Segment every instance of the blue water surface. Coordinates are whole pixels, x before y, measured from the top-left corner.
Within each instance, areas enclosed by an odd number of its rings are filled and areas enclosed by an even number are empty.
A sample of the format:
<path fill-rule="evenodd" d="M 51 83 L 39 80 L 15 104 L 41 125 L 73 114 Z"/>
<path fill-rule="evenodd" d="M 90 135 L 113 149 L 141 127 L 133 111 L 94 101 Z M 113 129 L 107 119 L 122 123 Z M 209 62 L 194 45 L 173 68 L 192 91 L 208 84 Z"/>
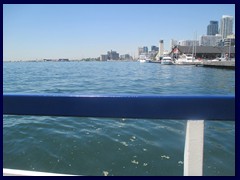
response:
<path fill-rule="evenodd" d="M 183 175 L 183 159 L 186 125 L 186 121 L 168 120 L 95 118 L 35 116 L 17 116 L 3 115 L 3 167 L 7 168 L 82 175 L 127 175 L 134 176 L 146 175 L 150 176 L 159 175 L 174 176 Z M 235 71 L 231 70 L 179 65 L 162 65 L 153 63 L 123 62 L 114 61 L 110 62 L 3 62 L 3 93 L 37 93 L 46 94 L 50 93 L 90 95 L 95 94 L 125 94 L 184 95 L 235 95 Z M 235 175 L 235 122 L 205 121 L 204 163 L 203 174 L 212 176 Z"/>

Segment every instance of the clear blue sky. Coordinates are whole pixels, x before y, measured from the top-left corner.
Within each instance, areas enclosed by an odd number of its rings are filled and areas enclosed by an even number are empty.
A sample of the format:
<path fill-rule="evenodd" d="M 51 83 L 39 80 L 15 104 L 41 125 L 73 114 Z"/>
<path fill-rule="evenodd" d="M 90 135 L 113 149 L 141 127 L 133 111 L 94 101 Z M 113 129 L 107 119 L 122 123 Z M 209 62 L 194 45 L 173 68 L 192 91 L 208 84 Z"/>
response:
<path fill-rule="evenodd" d="M 142 4 L 110 5 L 106 4 L 92 5 L 81 4 L 73 5 L 69 4 L 57 5 L 37 5 L 27 5 L 21 4 L 17 5 L 5 4 L 3 8 L 3 56 L 4 60 L 25 60 L 49 58 L 63 58 L 76 59 L 90 57 L 99 57 L 101 53 L 106 55 L 107 51 L 114 50 L 122 54 L 137 55 L 137 48 L 141 46 L 148 46 L 149 49 L 153 44 L 157 46 L 160 39 L 164 39 L 164 45 L 165 49 L 169 49 L 171 39 L 180 40 L 192 40 L 196 31 L 198 36 L 206 34 L 208 24 L 210 20 L 215 20 L 219 21 L 223 15 L 230 15 L 235 17 L 235 4 L 225 4 L 220 5 L 216 4 L 192 4 L 194 5 L 180 4 L 175 5 L 167 4 L 156 4 L 150 5 Z"/>

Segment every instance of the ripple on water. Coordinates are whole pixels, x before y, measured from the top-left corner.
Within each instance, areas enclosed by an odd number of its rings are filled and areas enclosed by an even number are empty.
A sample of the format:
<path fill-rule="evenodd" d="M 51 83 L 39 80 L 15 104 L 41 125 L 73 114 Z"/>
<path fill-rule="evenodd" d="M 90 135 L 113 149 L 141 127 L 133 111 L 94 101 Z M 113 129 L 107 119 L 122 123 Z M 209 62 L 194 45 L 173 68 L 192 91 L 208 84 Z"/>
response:
<path fill-rule="evenodd" d="M 182 175 L 183 169 L 183 156 L 186 121 L 166 120 L 146 120 L 119 118 L 85 118 L 37 116 L 11 116 L 3 115 L 3 167 L 10 168 L 74 174 L 107 176 L 118 175 Z M 157 95 L 174 94 L 235 94 L 235 71 L 228 71 L 220 69 L 202 68 L 191 66 L 163 66 L 152 63 L 120 62 L 81 62 L 57 63 L 53 62 L 29 63 L 4 63 L 3 70 L 3 93 L 42 93 L 99 94 L 153 94 Z M 235 175 L 235 123 L 206 121 L 205 126 L 204 159 L 204 175 Z"/>

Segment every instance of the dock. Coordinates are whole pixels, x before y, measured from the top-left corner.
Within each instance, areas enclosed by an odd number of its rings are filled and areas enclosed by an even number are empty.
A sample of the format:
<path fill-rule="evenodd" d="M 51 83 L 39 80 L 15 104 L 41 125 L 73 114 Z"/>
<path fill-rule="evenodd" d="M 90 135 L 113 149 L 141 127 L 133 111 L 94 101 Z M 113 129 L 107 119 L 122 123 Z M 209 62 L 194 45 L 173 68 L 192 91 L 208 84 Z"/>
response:
<path fill-rule="evenodd" d="M 196 62 L 182 62 L 181 64 L 173 63 L 176 65 L 197 65 L 195 66 L 199 65 L 202 65 L 202 62 L 198 61 Z"/>
<path fill-rule="evenodd" d="M 235 69 L 235 60 L 223 61 L 217 61 L 203 60 L 203 61 L 187 62 L 183 62 L 180 64 L 174 63 L 174 65 L 191 65 L 205 67 L 222 68 L 231 69 Z M 161 61 L 155 61 L 151 60 L 151 61 L 148 62 L 151 63 L 157 63 L 161 64 Z"/>
<path fill-rule="evenodd" d="M 231 60 L 229 61 L 203 61 L 202 64 L 204 67 L 211 67 L 222 68 L 235 69 L 235 61 L 231 61 Z"/>
<path fill-rule="evenodd" d="M 230 60 L 228 61 L 205 61 L 207 60 L 200 62 L 184 62 L 181 64 L 176 64 L 175 62 L 175 65 L 192 65 L 206 67 L 221 68 L 231 69 L 235 69 L 235 61 Z"/>

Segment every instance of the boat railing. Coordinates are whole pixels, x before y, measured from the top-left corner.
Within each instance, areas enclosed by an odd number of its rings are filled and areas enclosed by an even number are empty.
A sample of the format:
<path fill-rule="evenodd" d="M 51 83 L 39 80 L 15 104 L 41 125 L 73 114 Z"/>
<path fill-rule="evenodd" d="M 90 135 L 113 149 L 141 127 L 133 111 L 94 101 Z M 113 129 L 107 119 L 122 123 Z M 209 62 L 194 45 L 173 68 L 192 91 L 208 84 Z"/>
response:
<path fill-rule="evenodd" d="M 187 120 L 184 155 L 184 176 L 199 176 L 203 175 L 204 125 L 204 120 L 231 121 L 235 121 L 235 96 L 231 95 L 191 95 L 187 96 L 169 95 L 73 95 L 45 94 L 3 94 L 3 114 L 8 115 L 26 115 L 49 116 L 63 116 L 86 117 L 128 118 L 148 119 Z M 3 175 L 45 175 L 41 172 L 16 170 L 10 169 L 3 169 Z M 55 176 L 59 174 L 51 174 Z M 46 175 L 50 175 L 48 172 Z"/>

